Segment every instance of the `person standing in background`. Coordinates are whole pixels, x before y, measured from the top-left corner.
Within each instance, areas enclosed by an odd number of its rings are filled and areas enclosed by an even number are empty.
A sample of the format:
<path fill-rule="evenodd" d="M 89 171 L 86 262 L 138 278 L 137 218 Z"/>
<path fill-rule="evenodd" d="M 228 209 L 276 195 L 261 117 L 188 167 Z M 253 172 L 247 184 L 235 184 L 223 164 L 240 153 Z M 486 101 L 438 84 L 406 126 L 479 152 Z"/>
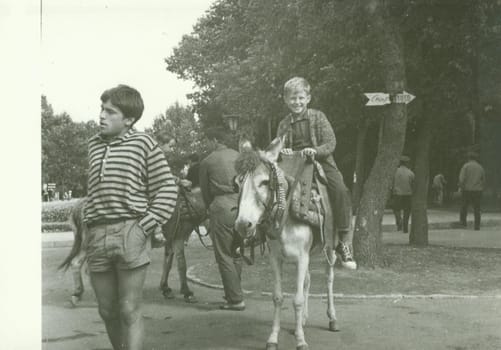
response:
<path fill-rule="evenodd" d="M 438 173 L 433 179 L 432 184 L 432 188 L 434 192 L 434 203 L 440 206 L 442 206 L 443 205 L 444 193 L 445 186 L 447 183 L 443 174 L 442 173 Z"/>
<path fill-rule="evenodd" d="M 468 160 L 463 166 L 460 171 L 458 186 L 461 193 L 462 201 L 460 212 L 460 224 L 465 227 L 467 226 L 467 211 L 469 206 L 472 205 L 474 212 L 474 230 L 480 230 L 481 214 L 481 199 L 485 184 L 485 172 L 483 168 L 477 160 L 479 156 L 474 152 L 468 152 L 467 156 Z"/>
<path fill-rule="evenodd" d="M 400 160 L 400 165 L 397 169 L 394 178 L 392 191 L 393 205 L 393 210 L 395 217 L 397 227 L 397 231 L 403 231 L 403 233 L 408 233 L 408 226 L 411 208 L 411 202 L 414 184 L 415 175 L 409 168 L 410 159 L 406 156 L 402 156 Z M 402 219 L 402 210 L 403 212 L 403 222 Z"/>

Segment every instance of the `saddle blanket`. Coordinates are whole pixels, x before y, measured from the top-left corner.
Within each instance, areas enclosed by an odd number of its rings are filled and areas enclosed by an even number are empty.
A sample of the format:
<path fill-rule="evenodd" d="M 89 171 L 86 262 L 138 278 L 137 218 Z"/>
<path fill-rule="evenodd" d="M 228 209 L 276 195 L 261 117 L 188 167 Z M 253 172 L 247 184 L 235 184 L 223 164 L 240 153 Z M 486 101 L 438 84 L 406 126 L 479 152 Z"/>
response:
<path fill-rule="evenodd" d="M 332 210 L 329 198 L 324 174 L 321 165 L 297 154 L 292 155 L 281 155 L 281 161 L 277 164 L 283 171 L 288 181 L 289 186 L 293 184 L 300 168 L 304 165 L 304 169 L 297 180 L 296 188 L 288 190 L 292 198 L 290 208 L 290 214 L 298 220 L 308 223 L 314 228 L 315 242 L 322 242 L 322 246 L 335 247 L 337 237 L 333 234 L 335 228 L 332 215 Z"/>

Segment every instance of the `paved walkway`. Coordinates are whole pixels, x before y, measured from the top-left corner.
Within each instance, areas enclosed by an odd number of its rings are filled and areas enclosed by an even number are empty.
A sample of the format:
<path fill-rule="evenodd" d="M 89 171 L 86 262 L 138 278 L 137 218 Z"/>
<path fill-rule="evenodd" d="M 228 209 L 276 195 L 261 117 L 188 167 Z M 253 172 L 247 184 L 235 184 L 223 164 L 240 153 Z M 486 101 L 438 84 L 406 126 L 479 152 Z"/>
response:
<path fill-rule="evenodd" d="M 432 209 L 428 211 L 429 229 L 434 230 L 451 229 L 458 228 L 459 214 L 456 212 L 449 210 L 442 210 Z M 71 246 L 73 242 L 73 232 L 55 232 L 53 233 L 42 233 L 42 248 L 65 247 Z M 383 233 L 388 234 L 395 233 L 395 220 L 391 210 L 386 210 L 383 219 Z M 484 213 L 482 216 L 482 226 L 484 227 L 501 225 L 501 213 Z M 397 240 L 408 241 L 407 235 L 400 235 L 396 234 L 395 237 Z M 473 227 L 473 218 L 471 213 L 468 219 L 468 227 Z M 197 239 L 195 235 L 192 235 L 192 239 Z M 467 238 L 467 236 L 459 237 L 459 239 Z"/>
<path fill-rule="evenodd" d="M 312 298 L 309 303 L 309 318 L 304 331 L 311 350 L 337 349 L 342 350 L 465 350 L 470 349 L 501 350 L 501 298 L 405 298 L 397 294 L 384 298 L 359 299 L 335 298 L 336 312 L 341 331 L 333 333 L 327 330 L 326 303 L 324 299 Z M 147 275 L 144 288 L 145 350 L 183 349 L 188 350 L 251 350 L 264 349 L 266 340 L 271 330 L 272 304 L 270 296 L 255 293 L 246 297 L 246 310 L 242 312 L 231 312 L 219 310 L 223 293 L 219 290 L 190 285 L 199 301 L 196 305 L 183 302 L 182 295 L 176 294 L 174 299 L 165 300 L 158 291 L 163 255 L 161 250 L 156 249 L 152 257 L 152 263 Z M 69 273 L 56 272 L 57 266 L 70 249 L 49 249 L 42 250 L 42 350 L 111 350 L 88 278 L 84 275 L 85 290 L 83 302 L 75 309 L 67 308 L 67 301 L 72 291 L 73 281 Z M 286 298 L 282 308 L 282 330 L 279 337 L 280 349 L 295 349 L 294 332 L 294 310 L 291 298 Z M 177 273 L 173 272 L 170 283 L 176 292 L 179 285 Z M 204 257 L 191 254 L 190 262 L 199 263 Z M 400 233 L 389 233 L 391 235 L 408 236 Z"/>

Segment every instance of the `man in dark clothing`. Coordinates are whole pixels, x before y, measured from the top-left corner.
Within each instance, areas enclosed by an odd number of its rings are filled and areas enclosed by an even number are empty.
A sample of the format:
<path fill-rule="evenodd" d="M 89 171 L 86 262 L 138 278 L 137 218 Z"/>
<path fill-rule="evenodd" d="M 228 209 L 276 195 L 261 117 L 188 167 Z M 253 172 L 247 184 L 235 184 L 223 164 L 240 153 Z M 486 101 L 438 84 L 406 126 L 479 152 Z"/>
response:
<path fill-rule="evenodd" d="M 220 307 L 225 310 L 244 310 L 245 306 L 241 284 L 242 258 L 235 252 L 238 245 L 238 238 L 233 230 L 237 212 L 235 209 L 238 205 L 238 194 L 234 190 L 233 181 L 236 175 L 234 164 L 238 156 L 238 152 L 225 146 L 223 142 L 226 132 L 221 127 L 207 130 L 206 134 L 215 150 L 201 162 L 199 172 L 200 186 L 205 204 L 209 208 L 210 228 L 210 234 L 214 248 L 215 257 L 221 276 L 225 294 L 226 303 Z"/>
<path fill-rule="evenodd" d="M 459 175 L 459 183 L 458 185 L 462 195 L 462 204 L 460 214 L 460 222 L 462 226 L 466 226 L 466 221 L 468 206 L 472 204 L 474 211 L 474 229 L 479 231 L 481 218 L 480 207 L 482 192 L 484 188 L 485 180 L 485 172 L 482 166 L 477 162 L 477 154 L 473 152 L 468 152 L 468 161 L 463 166 Z"/>
<path fill-rule="evenodd" d="M 186 174 L 186 179 L 190 181 L 191 182 L 191 186 L 192 188 L 199 187 L 199 168 L 200 170 L 199 156 L 195 153 L 190 155 L 189 159 L 187 175 Z"/>

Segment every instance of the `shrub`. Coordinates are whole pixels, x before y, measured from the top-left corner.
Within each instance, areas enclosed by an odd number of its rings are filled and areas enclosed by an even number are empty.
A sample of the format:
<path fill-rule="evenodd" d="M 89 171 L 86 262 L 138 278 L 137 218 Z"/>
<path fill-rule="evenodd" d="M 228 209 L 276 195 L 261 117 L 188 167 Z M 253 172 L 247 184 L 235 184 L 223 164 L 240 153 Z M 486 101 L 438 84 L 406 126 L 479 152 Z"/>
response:
<path fill-rule="evenodd" d="M 69 222 L 53 222 L 49 223 L 42 223 L 42 233 L 47 232 L 63 232 L 72 231 L 72 228 Z"/>
<path fill-rule="evenodd" d="M 71 210 L 76 203 L 77 203 L 78 199 L 68 201 L 46 202 L 42 203 L 42 223 L 60 223 L 68 221 Z"/>

